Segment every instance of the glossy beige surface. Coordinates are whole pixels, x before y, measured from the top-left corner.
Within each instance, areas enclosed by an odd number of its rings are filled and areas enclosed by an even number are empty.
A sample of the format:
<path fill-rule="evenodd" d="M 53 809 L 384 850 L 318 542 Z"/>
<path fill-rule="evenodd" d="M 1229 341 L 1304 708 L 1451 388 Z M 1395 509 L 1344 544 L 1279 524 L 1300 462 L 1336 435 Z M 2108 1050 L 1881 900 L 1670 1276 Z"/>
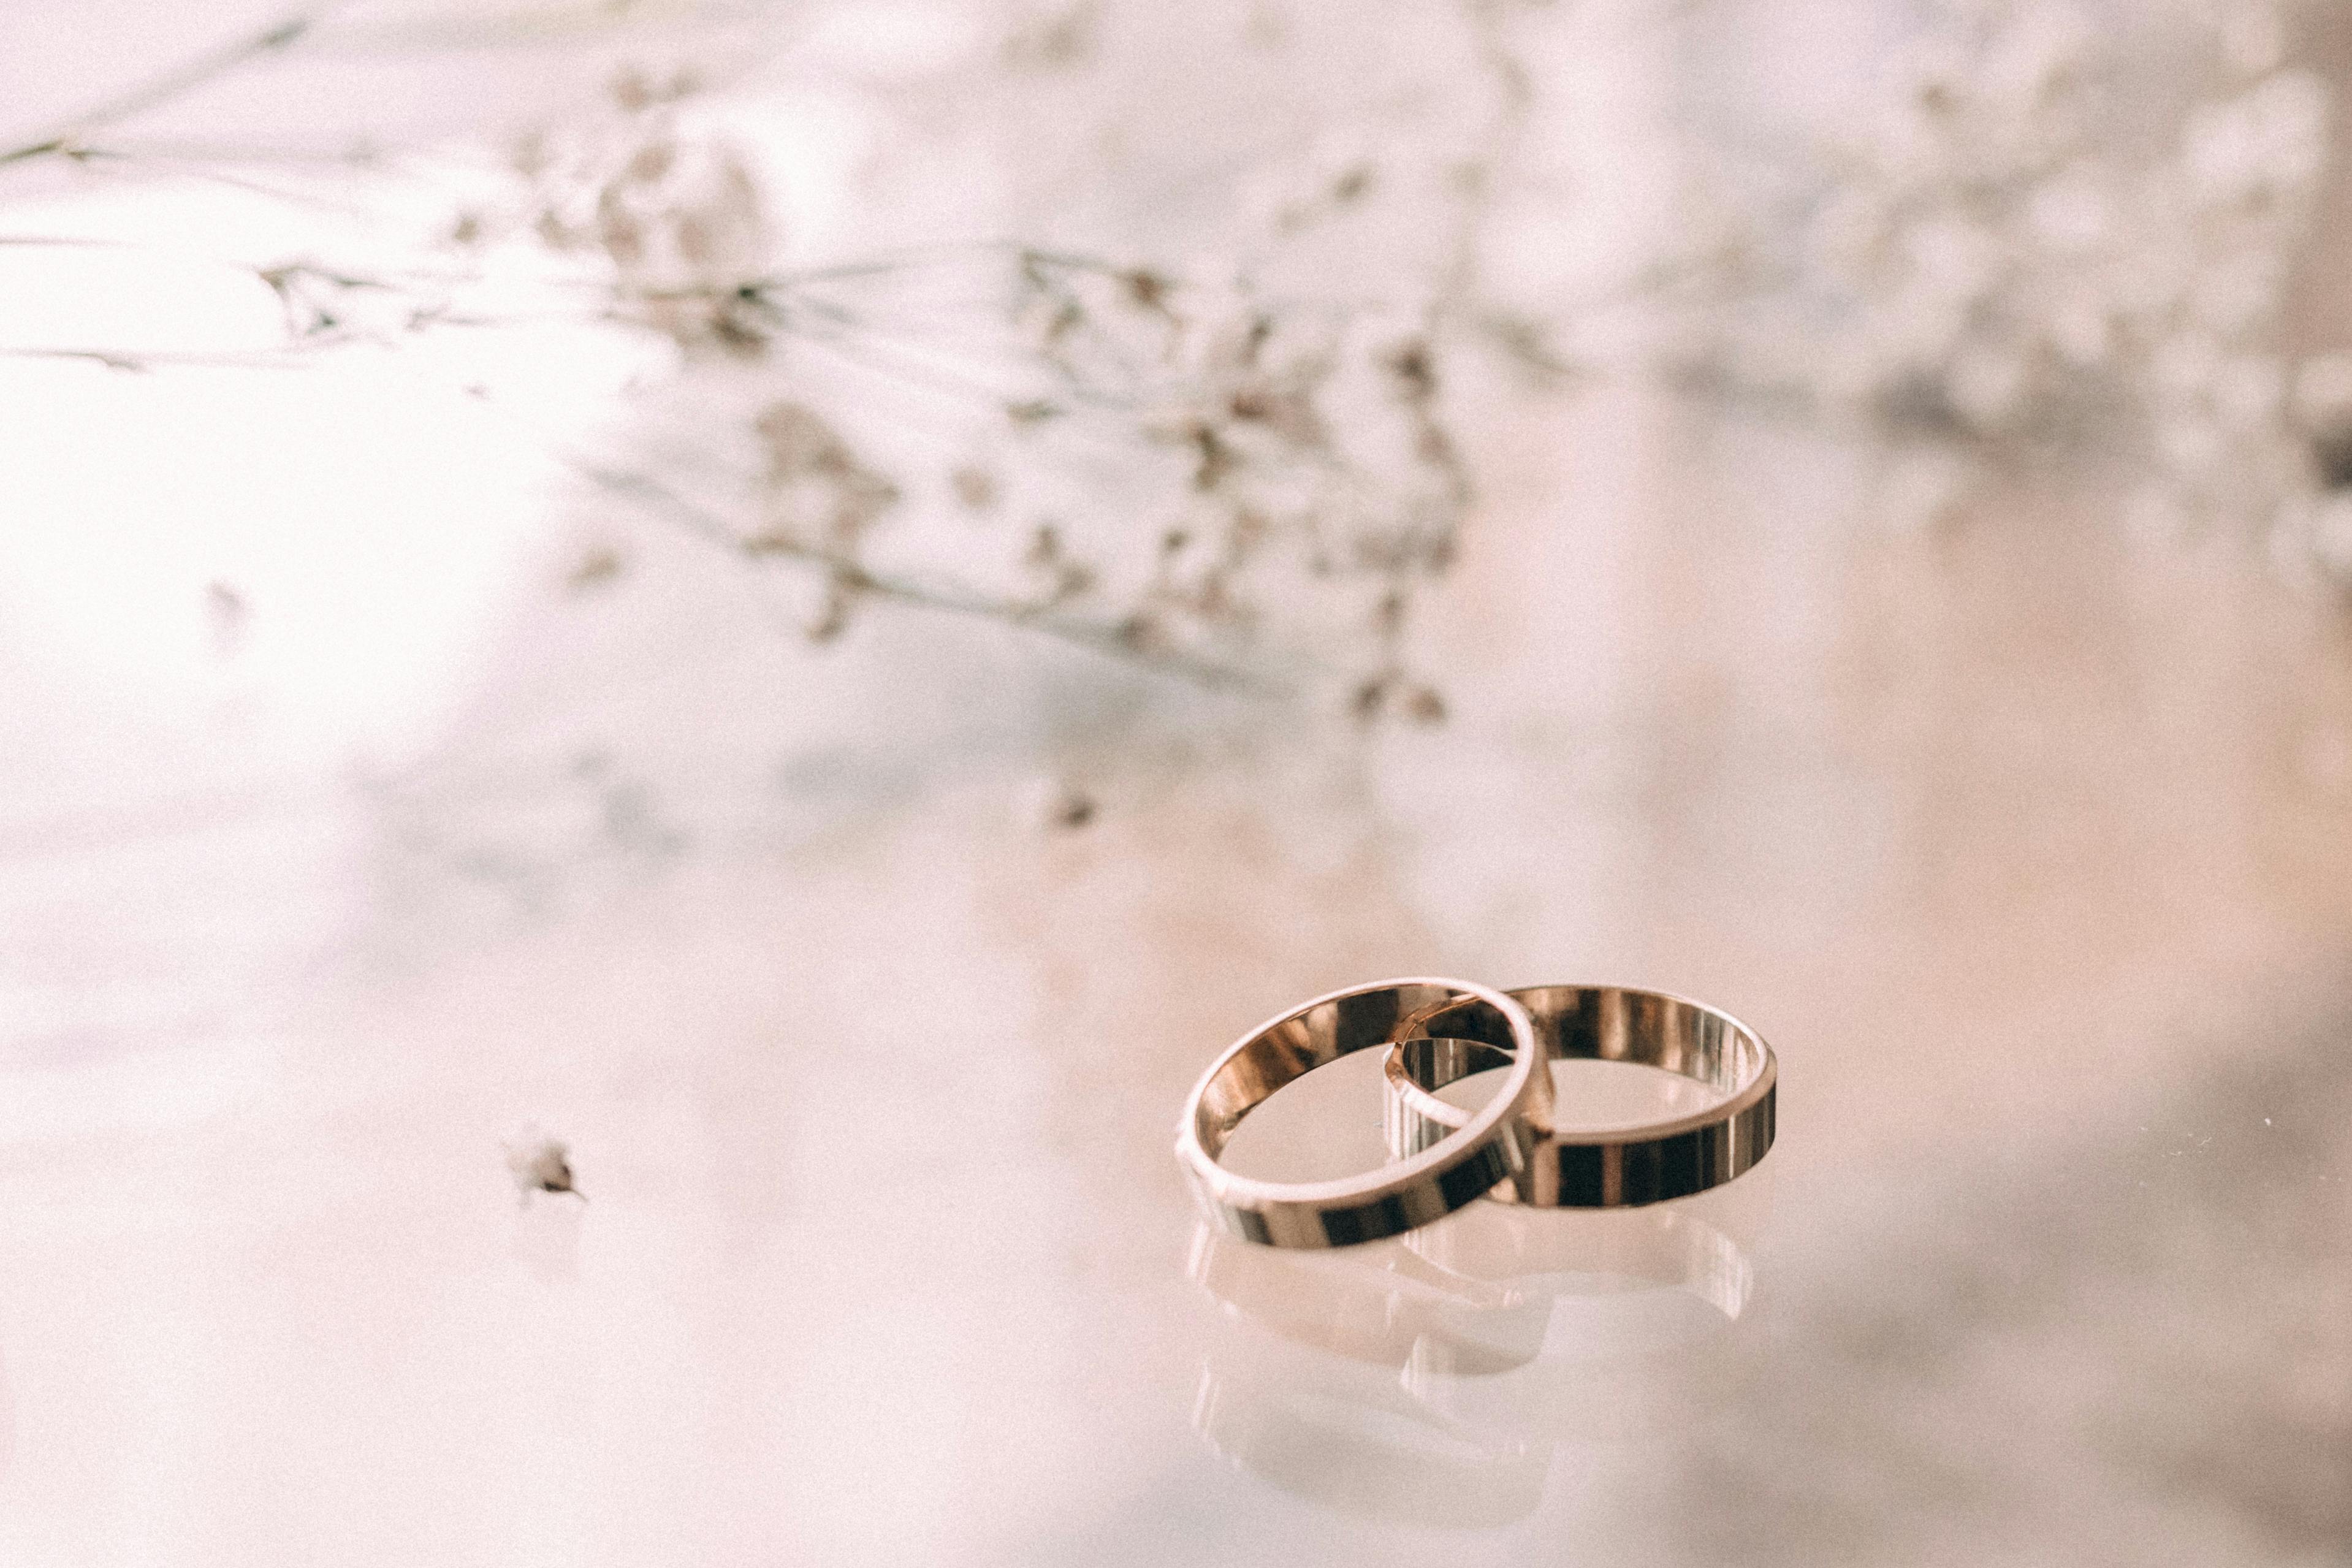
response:
<path fill-rule="evenodd" d="M 2342 621 L 2227 541 L 2132 546 L 2058 483 L 2021 488 L 1948 535 L 1890 534 L 1872 516 L 1869 456 L 1629 395 L 1514 401 L 1486 432 L 1491 501 L 1430 634 L 1454 715 L 1442 730 L 1371 732 L 1291 707 L 1192 695 L 992 630 L 879 616 L 827 655 L 784 642 L 729 569 L 679 552 L 590 607 L 518 587 L 424 762 L 362 784 L 256 765 L 227 716 L 198 707 L 179 738 L 75 712 L 69 685 L 31 658 L 5 671 L 18 738 L 0 857 L 0 1559 L 90 1565 L 1426 1562 L 1878 1563 L 2341 1563 L 2352 1538 L 2352 653 Z M 1710 997 L 1754 1023 L 1780 1052 L 1780 1140 L 1765 1166 L 1663 1229 L 1422 1237 L 1249 1291 L 1203 1263 L 1167 1132 L 1187 1082 L 1243 1026 L 1318 990 L 1395 972 L 1464 972 L 1506 984 L 1603 974 Z M 527 1120 L 568 1141 L 585 1201 L 515 1202 L 499 1145 Z M 1080 780 L 1102 806 L 1083 830 L 1037 826 L 1037 774 Z M 1377 1072 L 1360 1078 L 1364 1144 L 1378 1150 Z"/>

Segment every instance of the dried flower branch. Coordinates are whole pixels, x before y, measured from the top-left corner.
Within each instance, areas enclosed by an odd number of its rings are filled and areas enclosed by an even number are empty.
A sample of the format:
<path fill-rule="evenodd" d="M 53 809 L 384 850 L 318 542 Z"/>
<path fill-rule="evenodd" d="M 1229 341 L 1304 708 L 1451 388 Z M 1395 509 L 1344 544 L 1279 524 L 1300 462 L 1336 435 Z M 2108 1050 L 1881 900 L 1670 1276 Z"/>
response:
<path fill-rule="evenodd" d="M 1211 687 L 1265 690 L 1273 688 L 1265 675 L 1182 654 L 1139 648 L 1122 628 L 1052 613 L 1050 605 L 1003 598 L 950 582 L 921 582 L 901 575 L 878 572 L 815 546 L 777 539 L 753 540 L 740 534 L 727 518 L 697 503 L 648 475 L 574 459 L 569 466 L 583 479 L 679 526 L 694 537 L 758 561 L 782 560 L 814 567 L 845 594 L 1016 625 L 1095 653 L 1153 667 Z"/>
<path fill-rule="evenodd" d="M 509 193 L 469 198 L 446 222 L 447 267 L 381 269 L 300 258 L 249 268 L 284 314 L 286 347 L 253 363 L 289 363 L 296 352 L 524 319 L 476 287 L 521 252 L 558 268 L 545 286 L 582 303 L 559 318 L 658 334 L 681 351 L 681 374 L 726 385 L 723 406 L 697 398 L 748 452 L 740 506 L 708 507 L 628 462 L 572 463 L 583 478 L 755 564 L 780 563 L 814 575 L 823 597 L 806 629 L 814 641 L 839 637 L 866 603 L 891 602 L 1003 620 L 1071 644 L 1213 684 L 1272 687 L 1269 666 L 1337 666 L 1355 712 L 1435 721 L 1445 705 L 1406 665 L 1411 614 L 1421 587 L 1448 569 L 1475 492 L 1445 406 L 1445 360 L 1466 333 L 1510 339 L 1530 363 L 1553 363 L 1540 327 L 1484 306 L 1479 249 L 1538 90 L 1508 33 L 1528 0 L 1459 0 L 1458 16 L 1493 101 L 1465 143 L 1433 150 L 1454 205 L 1443 254 L 1383 303 L 1287 295 L 1259 281 L 1261 264 L 1414 186 L 1380 156 L 1302 168 L 1303 195 L 1274 205 L 1231 266 L 1208 268 L 1027 245 L 939 247 L 793 270 L 775 266 L 783 229 L 757 163 L 730 129 L 730 109 L 692 68 L 624 69 L 592 109 L 523 138 L 513 149 Z M 92 155 L 90 134 L 305 36 L 324 10 L 312 10 L 113 100 L 13 155 Z M 1041 9 L 1015 30 L 1003 58 L 1013 69 L 1077 73 L 1095 63 L 1110 23 L 1097 0 Z M 923 454 L 842 389 L 932 398 L 966 432 Z M 909 309 L 927 279 L 995 275 L 996 310 L 968 301 L 958 318 Z M 894 566 L 948 525 L 960 564 L 986 539 L 992 560 L 948 573 Z M 56 350 L 123 369 L 193 362 L 172 355 Z M 574 592 L 614 579 L 617 555 L 586 558 L 566 578 Z M 1350 619 L 1368 651 L 1343 655 L 1317 618 Z M 812 371 L 814 354 L 850 374 Z"/>
<path fill-rule="evenodd" d="M 836 637 L 865 600 L 895 598 L 1008 618 L 1087 646 L 1223 683 L 1234 679 L 1276 592 L 1292 597 L 1365 577 L 1378 681 L 1402 711 L 1433 719 L 1443 703 L 1401 672 L 1406 613 L 1416 582 L 1444 571 L 1472 494 L 1469 473 L 1440 407 L 1440 335 L 1461 318 L 1485 178 L 1459 208 L 1466 233 L 1410 327 L 1389 312 L 1263 297 L 1244 279 L 1190 279 L 1160 266 L 1028 246 L 962 247 L 786 272 L 759 266 L 775 231 L 757 183 L 686 76 L 624 76 L 593 121 L 525 139 L 515 158 L 525 195 L 505 211 L 469 209 L 451 231 L 461 248 L 520 236 L 606 269 L 612 317 L 668 337 L 689 354 L 766 368 L 784 343 L 814 347 L 892 383 L 999 413 L 991 457 L 940 457 L 956 514 L 1006 530 L 1002 589 L 923 586 L 870 565 L 867 541 L 905 510 L 910 481 L 860 452 L 841 415 L 801 393 L 804 374 L 778 362 L 754 377 L 774 388 L 741 416 L 761 458 L 748 522 L 707 516 L 731 549 L 820 571 L 826 585 L 809 636 Z M 963 277 L 1003 264 L 1006 341 L 978 355 L 901 318 L 898 297 L 944 273 Z M 1071 519 L 1104 511 L 1039 469 L 1048 450 L 1072 444 L 1122 452 L 1128 479 L 1107 526 Z M 601 463 L 599 483 L 677 511 L 669 488 Z M 1253 592 L 1262 563 L 1279 554 L 1296 568 Z M 1342 181 L 1346 201 L 1360 199 L 1366 181 Z M 1081 601 L 1105 608 L 1081 619 L 1067 611 Z"/>

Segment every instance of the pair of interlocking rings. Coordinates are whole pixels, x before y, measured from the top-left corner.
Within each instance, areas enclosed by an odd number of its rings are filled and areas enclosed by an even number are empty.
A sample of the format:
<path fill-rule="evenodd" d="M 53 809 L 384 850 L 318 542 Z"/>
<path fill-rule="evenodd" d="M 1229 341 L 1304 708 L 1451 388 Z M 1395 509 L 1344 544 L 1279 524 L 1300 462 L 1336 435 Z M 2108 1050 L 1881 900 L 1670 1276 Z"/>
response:
<path fill-rule="evenodd" d="M 1433 1222 L 1485 1196 L 1549 1207 L 1600 1208 L 1641 1205 L 1696 1194 L 1731 1180 L 1760 1160 L 1773 1141 L 1777 1063 L 1762 1038 L 1725 1013 L 1684 997 L 1627 987 L 1555 985 L 1505 992 L 1461 980 L 1413 977 L 1348 988 L 1316 998 L 1253 1030 L 1220 1057 L 1195 1085 L 1179 1126 L 1176 1148 L 1203 1213 L 1226 1232 L 1250 1241 L 1293 1249 L 1342 1247 L 1396 1235 Z M 1285 1085 L 1340 1056 L 1383 1046 L 1389 1164 L 1355 1178 L 1280 1184 L 1243 1176 L 1217 1160 L 1241 1120 Z M 1550 1059 L 1613 1059 L 1657 1067 L 1710 1086 L 1720 1097 L 1703 1110 L 1637 1128 L 1581 1131 L 1557 1126 Z M 1503 1068 L 1501 1087 L 1475 1112 L 1440 1100 L 1436 1091 L 1472 1074 Z"/>

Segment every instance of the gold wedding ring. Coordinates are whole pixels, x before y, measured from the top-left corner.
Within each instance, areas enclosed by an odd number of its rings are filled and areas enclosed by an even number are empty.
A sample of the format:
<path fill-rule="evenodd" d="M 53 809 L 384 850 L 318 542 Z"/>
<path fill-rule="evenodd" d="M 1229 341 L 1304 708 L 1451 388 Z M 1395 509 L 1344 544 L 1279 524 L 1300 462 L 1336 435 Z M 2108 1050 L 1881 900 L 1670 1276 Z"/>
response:
<path fill-rule="evenodd" d="M 1731 1180 L 1761 1159 L 1774 1140 L 1777 1066 L 1771 1050 L 1755 1032 L 1716 1008 L 1676 995 L 1626 987 L 1558 985 L 1517 989 L 1507 994 L 1528 1010 L 1546 1060 L 1584 1058 L 1641 1063 L 1691 1078 L 1719 1091 L 1725 1098 L 1699 1112 L 1630 1129 L 1556 1130 L 1549 1100 L 1525 1112 L 1533 1125 L 1525 1175 L 1496 1189 L 1494 1196 L 1551 1207 L 1612 1207 L 1649 1204 L 1699 1193 Z M 1438 1099 L 1434 1091 L 1472 1074 L 1507 1065 L 1516 1072 L 1528 1055 L 1516 1035 L 1497 1027 L 1492 1005 L 1445 1002 L 1403 1020 L 1383 1066 L 1388 1093 L 1385 1128 L 1392 1155 L 1409 1160 L 1484 1117 Z"/>
<path fill-rule="evenodd" d="M 1178 1128 L 1176 1152 L 1204 1214 L 1221 1228 L 1247 1241 L 1294 1248 L 1342 1247 L 1402 1233 L 1465 1206 L 1492 1190 L 1528 1179 L 1529 1144 L 1549 1121 L 1551 1079 L 1528 1011 L 1504 993 L 1467 982 L 1440 978 L 1404 978 L 1335 991 L 1281 1015 L 1244 1037 L 1213 1063 L 1192 1089 Z M 1496 1048 L 1491 1065 L 1507 1068 L 1501 1089 L 1475 1113 L 1434 1103 L 1455 1119 L 1441 1131 L 1432 1131 L 1392 1163 L 1360 1176 L 1310 1183 L 1276 1183 L 1243 1176 L 1220 1165 L 1217 1157 L 1241 1120 L 1286 1084 L 1343 1055 L 1402 1040 L 1432 1017 Z"/>

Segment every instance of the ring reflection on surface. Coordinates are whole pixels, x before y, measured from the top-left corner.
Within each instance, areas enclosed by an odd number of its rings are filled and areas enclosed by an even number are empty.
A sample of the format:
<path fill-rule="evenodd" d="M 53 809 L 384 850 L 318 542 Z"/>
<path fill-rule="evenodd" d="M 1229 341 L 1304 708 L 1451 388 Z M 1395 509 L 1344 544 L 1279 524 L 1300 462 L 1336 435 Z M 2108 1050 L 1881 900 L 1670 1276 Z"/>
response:
<path fill-rule="evenodd" d="M 1751 1247 L 1769 1212 L 1769 1184 L 1757 1180 L 1674 1203 L 1607 1212 L 1476 1205 L 1404 1237 L 1330 1254 L 1284 1253 L 1236 1244 L 1203 1225 L 1194 1230 L 1189 1273 L 1216 1304 L 1192 1420 L 1213 1447 L 1275 1486 L 1368 1516 L 1436 1523 L 1504 1522 L 1533 1510 L 1555 1446 L 1673 1428 L 1717 1407 L 1738 1384 L 1752 1342 L 1757 1275 Z"/>

